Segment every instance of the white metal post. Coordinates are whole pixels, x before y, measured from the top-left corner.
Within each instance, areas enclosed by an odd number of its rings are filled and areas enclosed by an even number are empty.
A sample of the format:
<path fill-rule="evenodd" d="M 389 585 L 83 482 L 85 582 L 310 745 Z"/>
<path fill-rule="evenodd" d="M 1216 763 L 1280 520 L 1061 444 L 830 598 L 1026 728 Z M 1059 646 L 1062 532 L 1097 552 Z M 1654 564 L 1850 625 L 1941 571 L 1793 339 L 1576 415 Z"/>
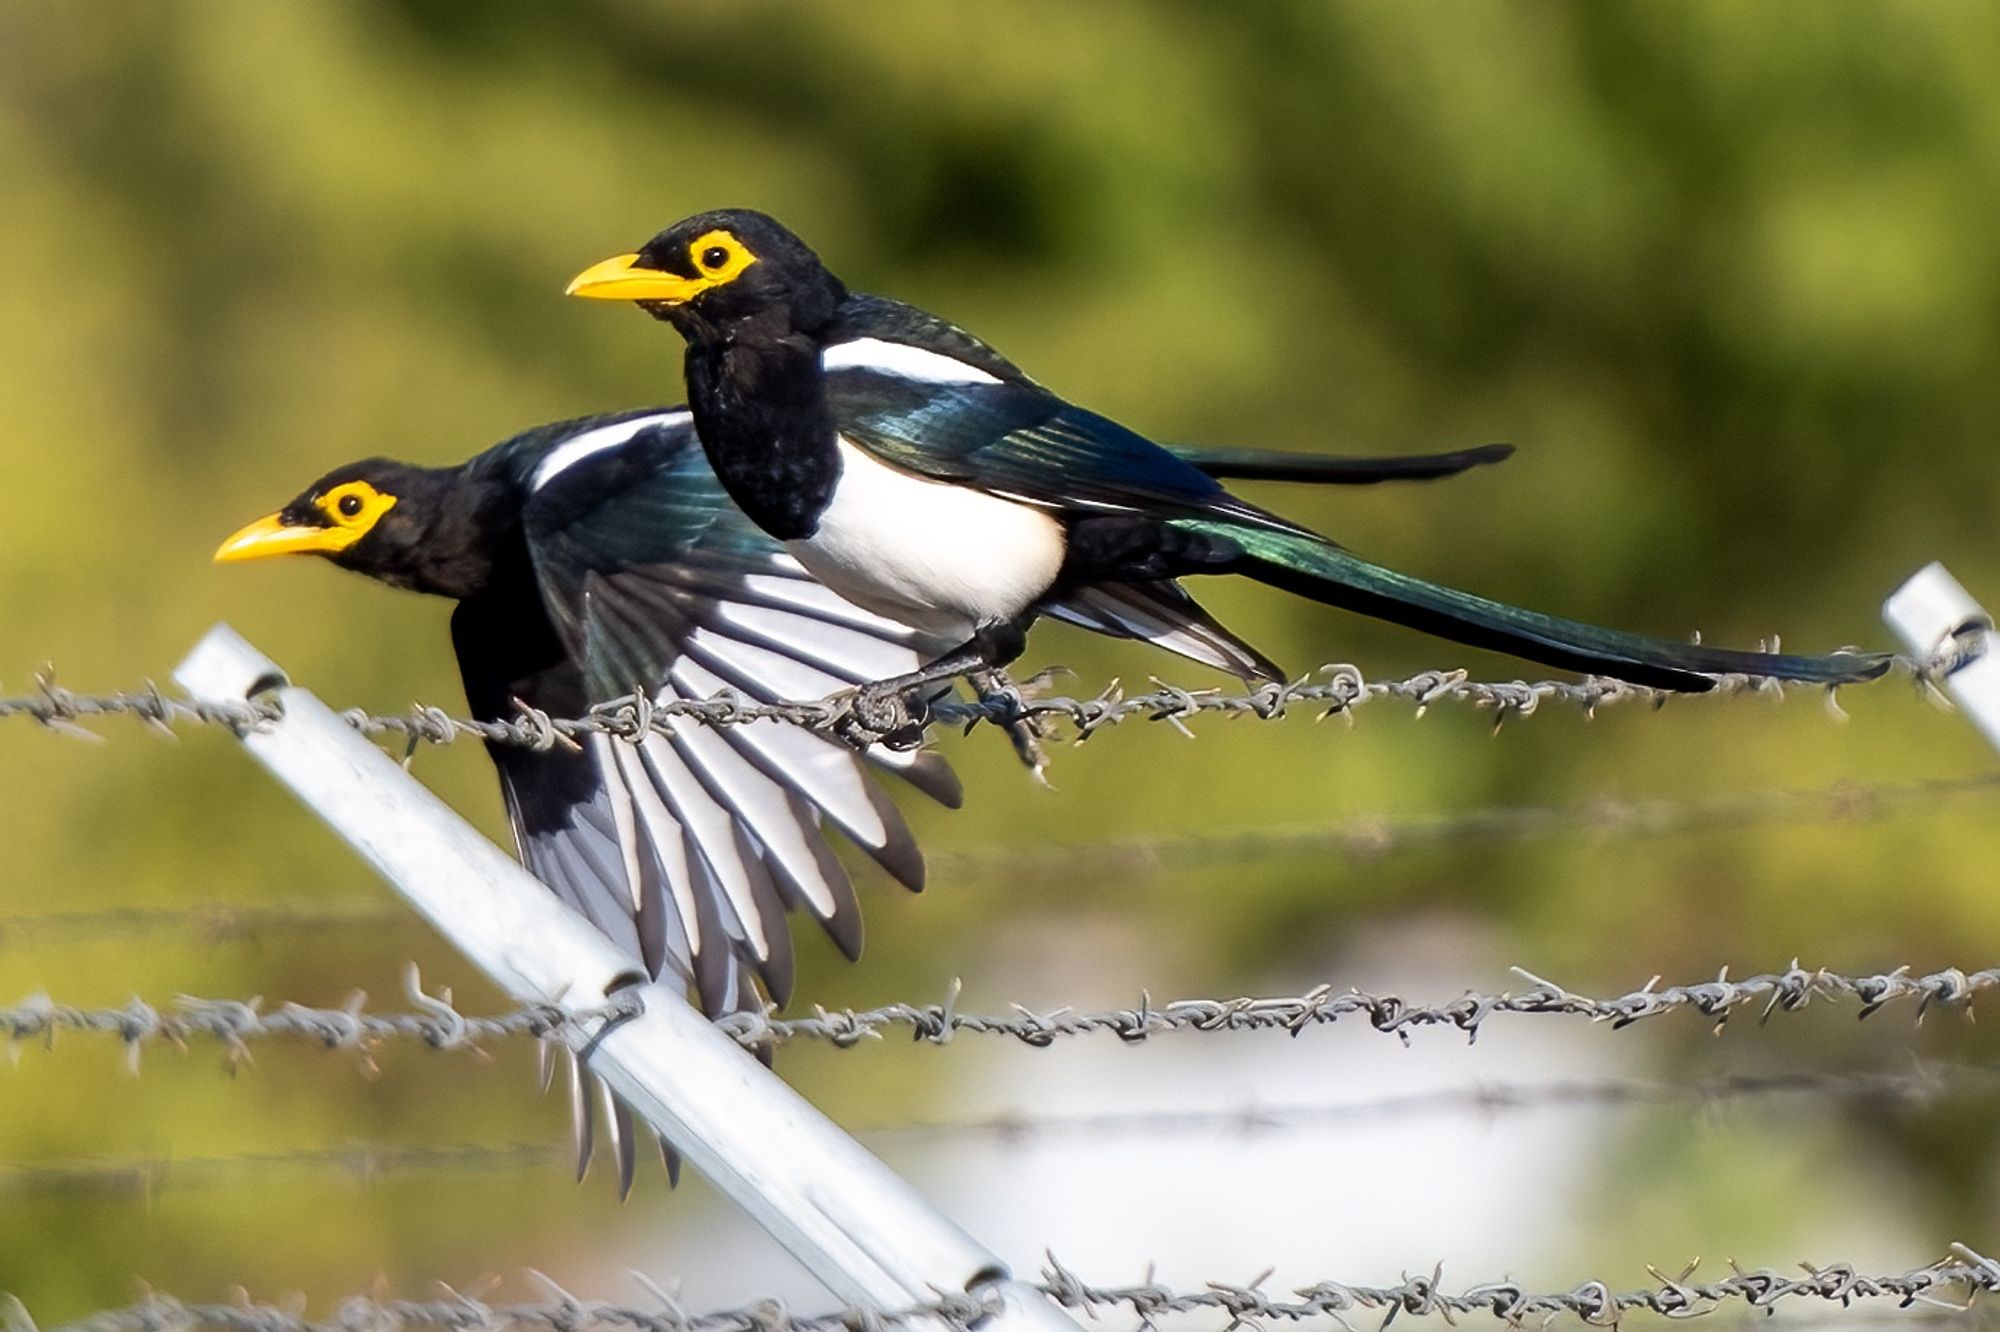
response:
<path fill-rule="evenodd" d="M 1912 654 L 1921 660 L 1930 660 L 1954 640 L 1965 654 L 1960 663 L 1945 675 L 1944 684 L 1954 701 L 1996 748 L 2000 748 L 2000 635 L 1995 635 L 1993 618 L 1939 562 L 1933 562 L 1906 581 L 1884 604 L 1883 618 Z"/>
<path fill-rule="evenodd" d="M 585 1017 L 571 1037 L 593 1071 L 832 1290 L 846 1301 L 886 1311 L 925 1304 L 944 1291 L 995 1295 L 999 1310 L 982 1328 L 1078 1332 L 1078 1324 L 918 1195 L 914 1189 L 699 1015 L 674 985 L 653 983 L 617 991 L 642 1011 L 614 1022 L 587 1016 L 606 1006 L 608 989 L 641 971 L 639 965 L 309 692 L 289 685 L 277 666 L 229 628 L 218 625 L 175 671 L 175 680 L 199 700 L 215 702 L 276 699 L 282 717 L 241 735 L 249 752 L 347 840 L 436 927 L 513 998 Z"/>

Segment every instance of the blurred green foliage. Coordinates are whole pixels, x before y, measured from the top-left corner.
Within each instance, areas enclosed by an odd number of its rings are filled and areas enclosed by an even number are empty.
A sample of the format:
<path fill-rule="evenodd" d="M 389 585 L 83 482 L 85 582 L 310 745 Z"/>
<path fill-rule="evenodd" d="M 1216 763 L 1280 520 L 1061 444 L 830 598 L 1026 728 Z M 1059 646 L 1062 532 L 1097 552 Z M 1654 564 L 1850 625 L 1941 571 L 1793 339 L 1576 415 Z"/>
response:
<path fill-rule="evenodd" d="M 208 623 L 225 617 L 332 701 L 382 708 L 457 700 L 442 607 L 314 565 L 214 570 L 215 542 L 337 462 L 372 454 L 452 461 L 529 423 L 678 396 L 678 342 L 636 314 L 559 298 L 572 272 L 697 208 L 756 205 L 796 225 L 847 279 L 958 318 L 1063 393 L 1164 438 L 1348 451 L 1518 442 L 1507 466 L 1435 487 L 1258 498 L 1399 566 L 1584 619 L 1733 643 L 1880 644 L 1880 597 L 1933 556 L 1999 600 L 1994 433 L 2000 414 L 2000 11 L 1844 3 L 1574 5 L 887 3 L 179 3 L 0 8 L 0 528 L 1 686 L 16 691 L 47 661 L 78 689 L 162 677 Z M 1469 923 L 1491 944 L 1486 966 L 1438 985 L 1505 985 L 1504 961 L 1587 986 L 1814 962 L 1852 969 L 1990 963 L 2000 924 L 1990 808 L 1885 822 L 1429 852 L 1358 868 L 1289 860 L 1120 881 L 940 882 L 920 900 L 872 886 L 866 966 L 808 947 L 803 1000 L 841 1004 L 930 995 L 961 974 L 977 1001 L 1118 999 L 1072 969 L 1021 995 L 981 980 L 1085 927 L 1107 931 L 1156 994 L 1334 979 L 1326 961 L 1382 921 Z M 973 793 L 965 812 L 913 811 L 937 848 L 1306 823 L 1342 816 L 1935 775 L 1992 762 L 1968 728 L 1892 685 L 1852 693 L 1844 726 L 1808 700 L 1537 717 L 1489 739 L 1484 718 L 1370 709 L 1355 726 L 1205 724 L 1198 742 L 1134 727 L 1056 759 L 1054 795 L 1031 786 L 988 734 L 945 742 Z M 0 1204 L 0 1283 L 51 1319 L 128 1298 L 138 1274 L 193 1296 L 243 1281 L 263 1295 L 563 1265 L 640 1218 L 697 1225 L 721 1205 L 701 1190 L 646 1188 L 628 1209 L 551 1171 L 361 1182 L 303 1175 L 146 1197 L 15 1195 Z M 0 740 L 5 913 L 378 892 L 351 856 L 213 734 L 164 744 L 121 724 L 96 748 L 15 725 Z M 350 1140 L 559 1140 L 561 1108 L 532 1097 L 526 1051 L 485 1068 L 396 1055 L 378 1079 L 312 1052 L 271 1052 L 231 1079 L 208 1057 L 154 1056 L 139 1080 L 83 1041 L 0 1076 L 0 1161 L 257 1151 Z M 1745 1123 L 1719 1139 L 1675 1112 L 1637 1122 L 1575 1247 L 1578 1259 L 1805 1243 L 1835 1155 L 1893 1164 L 1923 1259 L 1992 1227 L 2000 1205 L 1991 1104 L 1823 1117 L 1811 1134 Z M 225 942 L 0 934 L 0 992 L 99 1002 L 188 991 L 336 1002 L 355 986 L 388 1003 L 409 957 L 468 996 L 491 996 L 416 925 Z M 1292 667 L 1350 659 L 1377 675 L 1461 664 L 1508 676 L 1521 668 L 1261 592 L 1204 588 L 1224 618 Z M 799 1052 L 783 1068 L 835 1112 L 878 1121 L 932 1100 L 948 1065 Z M 1033 658 L 1074 667 L 1082 687 L 1189 667 L 1046 627 Z M 419 756 L 417 773 L 497 830 L 485 761 L 469 746 Z M 1759 1036 L 1835 1062 L 1892 1057 L 1908 1031 Z M 1664 1076 L 1701 1072 L 1713 1044 L 1667 1044 Z M 1923 1048 L 1977 1052 L 1955 1023 Z"/>

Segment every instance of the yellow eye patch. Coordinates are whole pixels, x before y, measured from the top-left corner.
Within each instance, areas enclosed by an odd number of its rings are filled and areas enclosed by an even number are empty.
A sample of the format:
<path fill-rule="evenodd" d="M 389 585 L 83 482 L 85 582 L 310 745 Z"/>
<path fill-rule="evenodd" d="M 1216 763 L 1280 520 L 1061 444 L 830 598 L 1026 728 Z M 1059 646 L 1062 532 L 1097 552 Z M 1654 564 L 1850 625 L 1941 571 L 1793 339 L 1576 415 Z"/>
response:
<path fill-rule="evenodd" d="M 729 231 L 718 229 L 703 234 L 689 243 L 688 253 L 695 269 L 701 276 L 698 280 L 709 286 L 718 286 L 733 280 L 757 260 L 755 256 Z"/>
<path fill-rule="evenodd" d="M 572 280 L 565 294 L 586 298 L 660 302 L 669 305 L 682 305 L 710 290 L 732 282 L 759 260 L 732 232 L 715 228 L 690 241 L 686 253 L 696 276 L 688 277 L 639 265 L 639 254 L 619 255 L 593 266 Z"/>
<path fill-rule="evenodd" d="M 326 518 L 326 524 L 287 522 L 288 510 L 270 514 L 240 529 L 224 542 L 213 558 L 218 562 L 235 562 L 289 554 L 311 553 L 329 555 L 345 549 L 366 535 L 398 499 L 377 489 L 365 482 L 355 481 L 336 486 L 311 500 Z"/>
<path fill-rule="evenodd" d="M 395 496 L 382 493 L 365 481 L 353 481 L 334 487 L 316 498 L 315 504 L 338 529 L 351 533 L 343 546 L 367 531 L 398 501 Z"/>

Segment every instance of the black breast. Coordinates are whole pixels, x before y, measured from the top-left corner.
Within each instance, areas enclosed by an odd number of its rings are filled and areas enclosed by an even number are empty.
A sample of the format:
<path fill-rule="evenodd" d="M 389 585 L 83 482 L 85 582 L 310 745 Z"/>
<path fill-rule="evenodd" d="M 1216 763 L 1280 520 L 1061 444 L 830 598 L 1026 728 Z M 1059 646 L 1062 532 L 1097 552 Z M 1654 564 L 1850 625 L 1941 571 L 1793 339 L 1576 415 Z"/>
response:
<path fill-rule="evenodd" d="M 826 402 L 818 345 L 802 334 L 770 341 L 689 347 L 686 377 L 697 431 L 715 473 L 735 503 L 768 534 L 781 541 L 810 537 L 830 500 L 841 469 L 835 426 Z"/>

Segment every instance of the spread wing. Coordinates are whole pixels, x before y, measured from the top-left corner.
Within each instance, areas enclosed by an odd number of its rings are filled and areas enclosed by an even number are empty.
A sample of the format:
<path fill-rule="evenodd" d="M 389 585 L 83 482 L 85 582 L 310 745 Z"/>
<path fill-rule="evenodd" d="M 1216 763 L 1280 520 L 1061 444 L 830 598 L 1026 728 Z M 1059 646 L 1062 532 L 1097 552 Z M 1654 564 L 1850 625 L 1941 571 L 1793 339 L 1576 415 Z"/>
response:
<path fill-rule="evenodd" d="M 591 421 L 531 459 L 524 527 L 542 605 L 565 658 L 566 702 L 587 705 L 642 690 L 658 702 L 704 697 L 726 687 L 758 701 L 818 697 L 848 685 L 915 668 L 930 646 L 904 627 L 853 607 L 815 582 L 733 507 L 709 470 L 684 412 L 655 412 Z M 922 856 L 898 811 L 853 752 L 816 734 L 775 723 L 713 728 L 678 719 L 637 745 L 594 736 L 580 757 L 592 774 L 585 799 L 580 779 L 551 794 L 556 828 L 541 859 L 556 865 L 556 888 L 632 943 L 655 975 L 670 965 L 690 976 L 709 1012 L 725 1011 L 744 1001 L 754 972 L 783 1003 L 793 979 L 785 912 L 798 907 L 813 915 L 850 957 L 860 949 L 861 925 L 854 889 L 825 834 L 829 823 L 912 890 L 923 884 Z M 936 755 L 880 753 L 868 757 L 948 805 L 960 798 L 956 779 Z"/>
<path fill-rule="evenodd" d="M 617 781 L 608 779 L 605 747 L 536 749 L 489 744 L 519 856 L 530 872 L 656 975 L 670 971 L 688 984 L 695 968 L 686 933 L 669 920 L 648 947 L 641 937 L 642 914 L 632 905 L 657 889 L 629 869 L 617 813 Z M 461 602 L 452 619 L 454 645 L 471 711 L 482 721 L 511 716 L 516 699 L 558 716 L 579 716 L 590 703 L 582 671 L 555 634 L 532 587 L 512 587 Z M 568 1061 L 568 1077 L 579 1179 L 592 1154 L 599 1091 L 574 1055 Z M 712 1013 L 755 1005 L 758 999 L 750 970 L 740 959 L 730 955 L 703 986 L 703 1005 Z M 636 1143 L 630 1111 L 607 1095 L 602 1100 L 622 1197 L 633 1181 Z M 670 1178 L 678 1174 L 678 1158 L 663 1144 Z"/>

